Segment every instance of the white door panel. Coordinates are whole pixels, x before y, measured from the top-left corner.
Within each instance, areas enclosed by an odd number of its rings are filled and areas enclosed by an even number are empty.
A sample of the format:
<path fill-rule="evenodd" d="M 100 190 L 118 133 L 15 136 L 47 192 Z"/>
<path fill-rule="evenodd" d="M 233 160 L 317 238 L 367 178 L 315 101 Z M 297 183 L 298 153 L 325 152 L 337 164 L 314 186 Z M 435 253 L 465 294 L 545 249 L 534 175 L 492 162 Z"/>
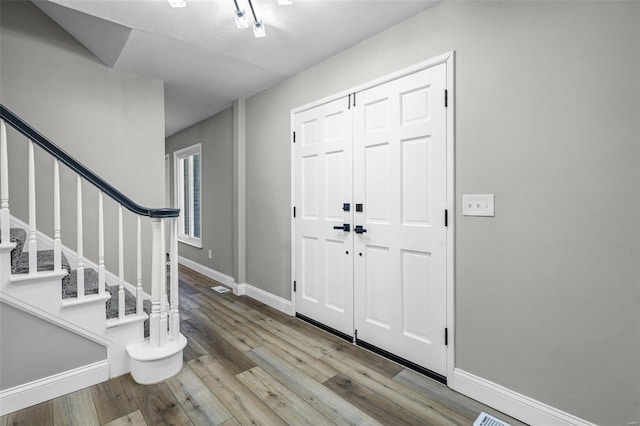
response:
<path fill-rule="evenodd" d="M 356 329 L 358 340 L 377 347 L 442 375 L 446 375 L 446 348 L 444 344 L 444 332 L 446 325 L 446 258 L 447 246 L 444 212 L 447 204 L 446 193 L 446 119 L 444 101 L 446 82 L 446 65 L 442 64 L 357 93 L 357 107 L 349 108 L 347 100 L 342 99 L 296 114 L 294 120 L 297 139 L 295 150 L 295 198 L 299 213 L 295 221 L 295 246 L 296 312 L 348 335 L 353 335 Z M 351 225 L 350 232 L 332 229 L 345 223 Z M 351 211 L 343 211 L 343 203 L 350 203 Z M 362 233 L 354 233 L 356 225 L 364 228 Z"/>
<path fill-rule="evenodd" d="M 346 102 L 340 100 L 297 114 L 294 121 L 297 138 L 295 149 L 296 191 L 296 204 L 300 209 L 295 220 L 295 253 L 297 287 L 296 296 L 296 312 L 348 335 L 353 335 L 353 240 L 350 233 L 333 228 L 351 222 L 351 212 L 343 212 L 343 204 L 352 202 L 352 116 Z"/>
<path fill-rule="evenodd" d="M 355 324 L 358 339 L 392 353 L 440 374 L 446 374 L 446 349 L 444 345 L 444 331 L 446 324 L 446 230 L 444 224 L 444 211 L 446 207 L 446 122 L 443 98 L 446 82 L 446 65 L 440 65 L 356 94 L 359 107 L 354 112 L 354 203 L 363 203 L 363 211 L 354 213 L 354 225 L 364 226 L 366 233 L 354 235 L 354 248 L 357 253 L 354 269 Z"/>

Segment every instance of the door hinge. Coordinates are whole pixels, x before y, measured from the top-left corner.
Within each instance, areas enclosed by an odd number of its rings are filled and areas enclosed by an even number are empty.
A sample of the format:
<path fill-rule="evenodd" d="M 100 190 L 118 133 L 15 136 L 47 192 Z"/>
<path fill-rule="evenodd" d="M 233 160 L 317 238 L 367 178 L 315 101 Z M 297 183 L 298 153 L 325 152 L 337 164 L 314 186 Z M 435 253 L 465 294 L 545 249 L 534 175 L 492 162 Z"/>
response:
<path fill-rule="evenodd" d="M 297 283 L 294 279 L 293 286 L 293 291 L 296 292 L 297 290 Z"/>
<path fill-rule="evenodd" d="M 296 141 L 296 133 L 294 130 L 293 135 L 293 143 L 297 142 Z"/>
<path fill-rule="evenodd" d="M 448 346 L 448 328 L 445 328 L 445 334 L 444 332 L 445 342 L 445 346 Z"/>
<path fill-rule="evenodd" d="M 448 211 L 446 208 L 444 211 L 444 226 L 447 227 L 448 227 Z"/>
<path fill-rule="evenodd" d="M 444 94 L 444 106 L 447 107 L 448 107 L 448 91 L 449 90 L 445 89 Z"/>
<path fill-rule="evenodd" d="M 296 215 L 296 208 L 294 205 L 293 210 L 293 216 L 295 219 Z"/>

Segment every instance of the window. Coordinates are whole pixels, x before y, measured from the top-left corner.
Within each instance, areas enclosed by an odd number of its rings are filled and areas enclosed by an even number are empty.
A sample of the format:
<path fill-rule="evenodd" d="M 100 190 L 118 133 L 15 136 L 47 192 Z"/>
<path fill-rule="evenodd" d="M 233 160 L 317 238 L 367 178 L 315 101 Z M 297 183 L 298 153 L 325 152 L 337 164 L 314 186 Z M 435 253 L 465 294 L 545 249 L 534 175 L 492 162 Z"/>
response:
<path fill-rule="evenodd" d="M 181 210 L 178 222 L 178 237 L 179 241 L 198 247 L 202 248 L 201 233 L 201 144 L 197 144 L 186 148 L 179 150 L 174 153 L 174 176 L 176 207 Z"/>

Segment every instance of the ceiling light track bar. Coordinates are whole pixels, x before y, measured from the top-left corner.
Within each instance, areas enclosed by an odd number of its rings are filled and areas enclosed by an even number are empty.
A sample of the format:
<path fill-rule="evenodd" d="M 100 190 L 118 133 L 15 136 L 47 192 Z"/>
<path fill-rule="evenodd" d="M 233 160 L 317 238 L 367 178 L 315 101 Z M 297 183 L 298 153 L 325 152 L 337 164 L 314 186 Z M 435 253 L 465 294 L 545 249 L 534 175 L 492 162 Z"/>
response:
<path fill-rule="evenodd" d="M 255 22 L 258 22 L 258 18 L 257 17 L 251 0 L 247 0 L 249 4 Z M 233 0 L 235 1 L 237 0 Z"/>

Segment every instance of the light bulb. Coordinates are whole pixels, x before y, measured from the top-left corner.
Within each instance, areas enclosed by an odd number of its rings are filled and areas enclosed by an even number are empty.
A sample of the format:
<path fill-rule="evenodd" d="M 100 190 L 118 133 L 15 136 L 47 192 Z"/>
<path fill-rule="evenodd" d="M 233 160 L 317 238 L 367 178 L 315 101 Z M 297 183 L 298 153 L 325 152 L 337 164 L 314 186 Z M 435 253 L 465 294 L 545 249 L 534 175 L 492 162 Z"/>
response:
<path fill-rule="evenodd" d="M 246 15 L 244 11 L 245 10 L 237 10 L 235 16 L 235 21 L 238 28 L 248 28 L 248 23 Z"/>
<path fill-rule="evenodd" d="M 265 27 L 262 20 L 259 20 L 254 22 L 253 27 L 254 34 L 256 38 L 259 38 L 267 36 L 266 35 Z"/>

